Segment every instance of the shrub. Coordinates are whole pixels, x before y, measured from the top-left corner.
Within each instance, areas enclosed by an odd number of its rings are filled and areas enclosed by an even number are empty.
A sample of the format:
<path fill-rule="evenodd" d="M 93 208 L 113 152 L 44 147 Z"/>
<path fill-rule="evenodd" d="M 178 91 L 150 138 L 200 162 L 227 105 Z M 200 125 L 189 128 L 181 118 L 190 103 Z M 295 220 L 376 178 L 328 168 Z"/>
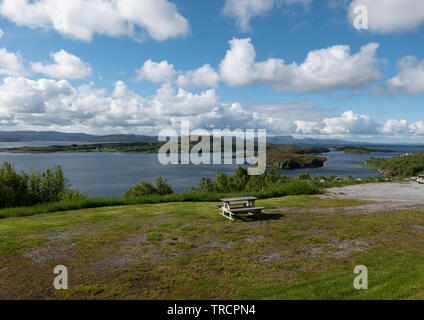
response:
<path fill-rule="evenodd" d="M 347 185 L 376 181 L 371 178 L 359 181 L 351 177 L 343 179 L 336 177 L 312 177 L 307 173 L 302 173 L 296 177 L 288 177 L 281 174 L 281 169 L 274 167 L 267 171 L 263 174 L 258 176 L 249 176 L 246 168 L 239 166 L 233 176 L 228 176 L 218 170 L 215 182 L 209 178 L 202 178 L 198 186 L 190 188 L 190 192 L 205 193 L 236 193 L 238 192 L 256 194 L 263 192 L 270 194 L 274 193 L 279 196 L 286 195 L 295 195 L 317 193 L 322 186 L 321 180 L 326 180 L 325 187 L 339 187 Z"/>
<path fill-rule="evenodd" d="M 172 187 L 168 184 L 166 179 L 159 177 L 156 181 L 156 187 L 150 183 L 146 181 L 141 181 L 140 184 L 137 184 L 127 190 L 123 194 L 123 198 L 135 198 L 144 196 L 157 195 L 166 195 L 173 194 Z"/>
<path fill-rule="evenodd" d="M 167 179 L 163 179 L 162 177 L 159 177 L 156 182 L 156 187 L 158 196 L 159 195 L 164 195 L 173 194 L 173 190 L 171 186 L 168 184 Z"/>
<path fill-rule="evenodd" d="M 60 201 L 71 201 L 69 202 L 75 201 L 84 200 L 88 198 L 88 193 L 82 193 L 77 189 L 68 189 L 70 190 L 66 190 L 60 194 Z"/>
<path fill-rule="evenodd" d="M 30 175 L 24 172 L 17 172 L 12 164 L 4 161 L 0 169 L 0 208 L 23 206 L 28 206 L 43 203 L 54 202 L 71 199 L 82 199 L 87 196 L 80 193 L 78 189 L 72 190 L 69 181 L 65 178 L 62 170 L 60 166 L 56 166 L 50 170 L 50 168 L 41 174 L 32 168 Z"/>

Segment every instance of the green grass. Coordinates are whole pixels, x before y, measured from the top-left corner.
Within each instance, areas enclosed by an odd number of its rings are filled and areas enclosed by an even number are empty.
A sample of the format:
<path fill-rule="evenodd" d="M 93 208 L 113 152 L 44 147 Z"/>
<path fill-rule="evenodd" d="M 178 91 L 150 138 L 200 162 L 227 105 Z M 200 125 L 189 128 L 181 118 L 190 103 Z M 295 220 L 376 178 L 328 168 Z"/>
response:
<path fill-rule="evenodd" d="M 402 253 L 395 255 L 389 250 L 382 249 L 380 250 L 373 250 L 364 254 L 358 255 L 349 263 L 323 274 L 307 273 L 303 275 L 304 279 L 283 285 L 279 284 L 260 284 L 256 286 L 255 290 L 246 290 L 240 293 L 237 297 L 239 299 L 262 299 L 285 300 L 299 299 L 303 300 L 322 299 L 357 299 L 361 300 L 370 299 L 407 299 L 424 298 L 420 290 L 424 286 L 417 284 L 417 280 L 424 276 L 423 257 L 419 256 Z M 356 264 L 366 265 L 369 273 L 369 289 L 358 291 L 353 286 L 353 269 Z M 352 273 L 345 271 L 351 269 Z"/>
<path fill-rule="evenodd" d="M 343 215 L 327 214 L 327 208 L 342 208 L 364 204 L 353 200 L 330 200 L 306 195 L 259 200 L 258 204 L 267 208 L 286 208 L 283 213 L 271 212 L 257 219 L 247 217 L 231 222 L 220 216 L 214 202 L 186 202 L 107 207 L 43 214 L 32 217 L 17 217 L 0 220 L 0 270 L 7 276 L 0 279 L 0 298 L 119 299 L 424 299 L 424 233 L 419 226 L 424 226 L 424 210 L 362 215 Z M 56 291 L 52 289 L 53 267 L 59 264 L 67 266 L 70 272 L 70 287 L 68 291 Z M 360 264 L 367 266 L 369 273 L 369 290 L 359 291 L 353 289 L 354 267 Z"/>
<path fill-rule="evenodd" d="M 300 195 L 304 194 L 309 195 L 322 193 L 321 189 L 306 181 L 295 181 L 287 184 L 277 189 L 254 192 L 242 192 L 229 194 L 227 193 L 187 193 L 164 195 L 166 196 L 154 195 L 146 196 L 135 198 L 115 198 L 93 199 L 87 199 L 71 201 L 64 201 L 37 205 L 30 207 L 6 208 L 0 210 L 0 218 L 21 217 L 30 216 L 47 213 L 93 208 L 143 204 L 153 204 L 177 202 L 203 202 L 218 201 L 222 198 L 252 195 L 256 196 L 260 199 L 264 199 L 292 195 Z"/>

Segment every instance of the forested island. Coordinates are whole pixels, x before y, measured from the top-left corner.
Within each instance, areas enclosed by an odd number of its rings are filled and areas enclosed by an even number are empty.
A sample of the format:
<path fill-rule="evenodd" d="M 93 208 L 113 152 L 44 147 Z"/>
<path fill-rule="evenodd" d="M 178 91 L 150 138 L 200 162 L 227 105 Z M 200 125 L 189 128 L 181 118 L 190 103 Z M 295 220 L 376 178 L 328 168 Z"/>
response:
<path fill-rule="evenodd" d="M 290 145 L 272 145 L 268 148 L 267 155 L 267 168 L 277 167 L 283 169 L 315 168 L 322 167 L 328 159 L 319 155 L 320 154 L 330 152 L 330 149 L 323 147 L 302 147 Z"/>
<path fill-rule="evenodd" d="M 335 149 L 338 151 L 343 152 L 349 154 L 362 154 L 381 153 L 393 153 L 396 151 L 385 149 L 374 149 L 358 146 L 337 146 Z"/>
<path fill-rule="evenodd" d="M 410 177 L 419 175 L 424 174 L 424 153 L 419 153 L 415 154 L 409 155 L 404 155 L 396 157 L 390 159 L 372 158 L 365 163 L 363 166 L 376 169 L 381 175 L 389 176 Z"/>

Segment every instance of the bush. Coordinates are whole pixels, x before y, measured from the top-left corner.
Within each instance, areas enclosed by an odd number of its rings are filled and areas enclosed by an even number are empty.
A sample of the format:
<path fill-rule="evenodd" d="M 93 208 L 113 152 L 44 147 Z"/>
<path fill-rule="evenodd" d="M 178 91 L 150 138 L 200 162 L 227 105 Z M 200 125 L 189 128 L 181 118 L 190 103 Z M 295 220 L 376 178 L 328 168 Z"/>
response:
<path fill-rule="evenodd" d="M 62 170 L 60 166 L 56 166 L 50 170 L 50 168 L 41 174 L 32 168 L 30 175 L 24 172 L 17 172 L 11 163 L 4 162 L 0 168 L 0 208 L 10 207 L 27 206 L 43 203 L 54 202 L 71 199 L 82 199 L 88 196 L 80 193 L 77 189 L 72 190 L 69 181 L 65 178 Z"/>
<path fill-rule="evenodd" d="M 159 177 L 156 181 L 156 187 L 150 183 L 146 181 L 141 181 L 140 184 L 137 184 L 127 190 L 123 194 L 123 198 L 134 198 L 153 195 L 166 195 L 173 194 L 172 187 L 168 184 L 166 179 Z"/>
<path fill-rule="evenodd" d="M 66 190 L 60 194 L 60 201 L 71 201 L 69 202 L 83 200 L 88 198 L 88 193 L 82 193 L 77 189 L 68 189 L 70 190 Z"/>
<path fill-rule="evenodd" d="M 326 180 L 325 187 L 338 187 L 366 182 L 371 182 L 376 181 L 371 178 L 359 181 L 351 177 L 346 178 L 330 177 L 312 177 L 307 173 L 302 173 L 296 177 L 288 177 L 281 174 L 281 169 L 276 167 L 271 168 L 262 175 L 256 176 L 249 176 L 246 168 L 239 166 L 233 176 L 228 176 L 218 170 L 215 182 L 209 178 L 202 178 L 198 186 L 190 188 L 190 192 L 203 193 L 234 193 L 241 192 L 245 193 L 258 194 L 258 192 L 275 193 L 279 195 L 294 195 L 316 193 L 319 189 L 323 187 L 321 180 Z"/>
<path fill-rule="evenodd" d="M 156 182 L 156 187 L 158 196 L 159 195 L 164 195 L 173 194 L 173 190 L 171 186 L 167 183 L 167 179 L 163 179 L 162 177 L 159 177 Z"/>

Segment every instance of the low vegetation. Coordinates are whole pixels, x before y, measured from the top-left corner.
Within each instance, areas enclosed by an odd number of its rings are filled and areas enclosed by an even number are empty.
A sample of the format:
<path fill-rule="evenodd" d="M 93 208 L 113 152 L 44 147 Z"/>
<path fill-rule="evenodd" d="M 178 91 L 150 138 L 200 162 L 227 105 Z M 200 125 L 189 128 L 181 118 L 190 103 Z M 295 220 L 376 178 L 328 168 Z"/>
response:
<path fill-rule="evenodd" d="M 81 200 L 87 196 L 82 194 L 76 189 L 71 189 L 71 185 L 64 175 L 62 170 L 59 165 L 48 169 L 42 173 L 40 173 L 34 169 L 31 170 L 31 174 L 24 172 L 17 172 L 12 164 L 5 162 L 0 166 L 0 208 L 23 206 L 29 206 L 44 203 L 62 201 L 70 201 Z"/>
<path fill-rule="evenodd" d="M 410 177 L 419 175 L 424 173 L 424 153 L 416 153 L 418 154 L 406 155 L 400 156 L 389 159 L 376 158 L 372 158 L 365 163 L 364 166 L 371 168 L 377 169 L 382 175 L 387 175 L 401 177 Z"/>
<path fill-rule="evenodd" d="M 161 196 L 166 195 L 173 194 L 172 187 L 168 184 L 166 179 L 159 177 L 156 182 L 156 187 L 147 181 L 143 181 L 139 184 L 135 185 L 123 193 L 123 198 L 133 198 L 145 196 L 155 195 L 159 195 Z"/>
<path fill-rule="evenodd" d="M 296 177 L 291 177 L 281 174 L 281 170 L 276 167 L 270 169 L 262 175 L 256 176 L 249 176 L 246 168 L 239 166 L 233 176 L 229 176 L 218 170 L 215 181 L 209 178 L 202 178 L 198 186 L 190 189 L 191 192 L 204 193 L 211 193 L 215 192 L 224 193 L 241 192 L 255 194 L 263 192 L 272 194 L 275 191 L 284 189 L 287 190 L 286 194 L 295 195 L 316 193 L 324 187 L 339 187 L 341 186 L 375 181 L 373 178 L 361 179 L 331 177 L 312 177 L 308 174 L 304 173 Z"/>

